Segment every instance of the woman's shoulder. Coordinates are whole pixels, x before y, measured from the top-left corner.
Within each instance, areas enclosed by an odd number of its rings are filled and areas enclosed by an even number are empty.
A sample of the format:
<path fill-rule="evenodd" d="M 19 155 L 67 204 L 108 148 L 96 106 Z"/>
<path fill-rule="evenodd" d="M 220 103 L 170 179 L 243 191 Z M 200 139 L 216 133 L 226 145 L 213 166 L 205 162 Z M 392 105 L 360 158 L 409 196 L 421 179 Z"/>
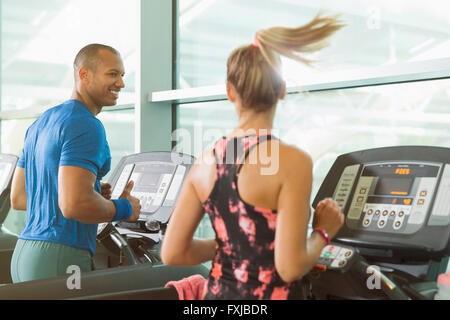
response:
<path fill-rule="evenodd" d="M 292 179 L 295 179 L 295 177 L 302 177 L 309 172 L 312 172 L 313 164 L 312 159 L 308 153 L 295 146 L 287 144 L 280 142 L 279 147 L 279 174 L 283 179 L 289 177 Z"/>
<path fill-rule="evenodd" d="M 211 171 L 207 169 L 215 168 L 216 162 L 215 157 L 213 152 L 213 148 L 208 148 L 207 150 L 203 151 L 203 153 L 198 156 L 191 167 L 189 175 L 191 180 L 194 182 L 202 181 L 207 176 L 209 176 L 209 171 Z"/>
<path fill-rule="evenodd" d="M 280 161 L 287 162 L 287 163 L 294 162 L 298 162 L 298 161 L 310 164 L 312 164 L 312 160 L 310 155 L 308 153 L 301 149 L 293 145 L 291 145 L 284 143 L 280 141 L 279 144 L 279 149 Z"/>
<path fill-rule="evenodd" d="M 213 150 L 213 148 L 212 147 L 203 151 L 197 158 L 194 163 L 194 167 L 198 167 L 198 166 L 215 164 L 215 158 Z"/>

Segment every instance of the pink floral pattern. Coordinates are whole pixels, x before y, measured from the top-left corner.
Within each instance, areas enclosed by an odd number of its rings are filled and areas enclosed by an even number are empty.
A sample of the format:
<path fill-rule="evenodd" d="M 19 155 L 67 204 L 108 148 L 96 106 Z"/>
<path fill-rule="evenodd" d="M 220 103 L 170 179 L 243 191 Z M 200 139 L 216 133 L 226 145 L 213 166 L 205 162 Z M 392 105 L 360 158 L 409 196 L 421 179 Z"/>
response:
<path fill-rule="evenodd" d="M 242 201 L 237 190 L 237 179 L 235 173 L 239 165 L 245 162 L 245 156 L 259 143 L 273 137 L 269 135 L 257 135 L 235 138 L 223 138 L 216 142 L 214 149 L 217 165 L 215 186 L 209 197 L 202 206 L 209 216 L 216 234 L 217 252 L 208 278 L 205 299 L 287 299 L 293 283 L 284 283 L 276 271 L 274 264 L 274 243 L 277 218 L 277 212 L 271 209 L 255 207 Z M 232 153 L 237 149 L 237 154 Z M 231 155 L 234 160 L 230 161 Z"/>

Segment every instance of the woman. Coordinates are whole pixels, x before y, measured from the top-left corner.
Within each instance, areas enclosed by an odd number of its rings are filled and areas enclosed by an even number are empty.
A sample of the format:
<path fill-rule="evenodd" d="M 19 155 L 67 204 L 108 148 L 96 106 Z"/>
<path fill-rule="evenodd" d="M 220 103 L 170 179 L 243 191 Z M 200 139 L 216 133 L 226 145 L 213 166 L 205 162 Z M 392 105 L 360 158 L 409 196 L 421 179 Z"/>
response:
<path fill-rule="evenodd" d="M 277 27 L 258 31 L 252 44 L 235 49 L 228 58 L 227 83 L 227 97 L 235 105 L 240 124 L 227 136 L 217 141 L 212 149 L 203 153 L 192 167 L 183 187 L 177 205 L 169 223 L 162 248 L 162 261 L 168 265 L 194 265 L 213 260 L 212 268 L 205 289 L 205 299 L 287 299 L 292 290 L 294 282 L 310 271 L 317 261 L 322 250 L 343 224 L 344 217 L 336 203 L 331 199 L 324 199 L 318 205 L 314 213 L 313 227 L 315 232 L 307 239 L 307 233 L 310 214 L 310 198 L 312 182 L 312 160 L 305 152 L 283 143 L 271 134 L 277 101 L 285 97 L 286 87 L 280 73 L 280 54 L 307 63 L 311 62 L 298 54 L 318 50 L 324 46 L 323 40 L 343 26 L 334 18 L 317 15 L 310 23 L 298 28 L 285 28 Z M 193 235 L 205 211 L 209 215 L 217 238 L 206 240 L 193 239 Z"/>

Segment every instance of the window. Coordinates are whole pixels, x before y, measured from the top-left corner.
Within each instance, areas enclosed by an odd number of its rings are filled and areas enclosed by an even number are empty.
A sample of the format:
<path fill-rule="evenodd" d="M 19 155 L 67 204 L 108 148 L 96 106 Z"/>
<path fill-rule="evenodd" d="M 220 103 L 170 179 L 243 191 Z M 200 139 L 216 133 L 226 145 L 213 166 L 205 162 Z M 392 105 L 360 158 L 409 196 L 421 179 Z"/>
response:
<path fill-rule="evenodd" d="M 136 55 L 138 27 L 136 17 L 138 13 L 138 1 L 104 0 L 55 0 L 33 1 L 2 0 L 1 17 L 1 55 L 2 67 L 1 78 L 2 110 L 21 109 L 36 107 L 50 107 L 58 104 L 71 96 L 73 84 L 73 72 L 72 63 L 78 51 L 87 44 L 100 43 L 113 46 L 121 53 L 126 71 L 125 86 L 118 104 L 134 103 L 134 76 L 136 65 Z"/>
<path fill-rule="evenodd" d="M 137 17 L 139 13 L 139 1 L 103 0 L 45 0 L 41 1 L 1 0 L 1 7 L 1 143 L 1 152 L 20 156 L 26 130 L 43 111 L 70 98 L 73 90 L 73 69 L 72 64 L 76 54 L 82 47 L 90 43 L 100 43 L 110 45 L 121 53 L 126 73 L 124 80 L 126 86 L 121 92 L 117 107 L 109 110 L 105 108 L 98 116 L 104 125 L 112 156 L 112 171 L 122 156 L 134 153 L 134 131 L 135 73 L 138 63 L 136 53 L 138 45 L 139 26 Z M 15 212 L 7 216 L 3 228 L 15 234 L 20 234 L 25 222 L 25 212 Z"/>
<path fill-rule="evenodd" d="M 450 110 L 447 105 L 450 97 L 450 80 L 423 81 L 410 83 L 296 94 L 289 95 L 279 102 L 274 123 L 274 132 L 286 143 L 294 145 L 308 152 L 314 160 L 314 195 L 337 156 L 346 153 L 364 149 L 398 145 L 427 145 L 450 147 Z M 192 154 L 197 157 L 218 138 L 231 132 L 237 123 L 237 116 L 233 105 L 226 101 L 179 105 L 178 133 L 177 151 Z M 220 114 L 220 117 L 211 115 Z"/>
<path fill-rule="evenodd" d="M 283 59 L 283 73 L 288 85 L 307 83 L 312 77 L 329 73 L 346 75 L 346 71 L 381 67 L 403 62 L 421 61 L 449 57 L 450 41 L 450 20 L 445 12 L 450 5 L 442 0 L 430 6 L 419 0 L 407 1 L 384 1 L 336 0 L 310 1 L 276 0 L 223 1 L 215 0 L 179 0 L 178 73 L 178 89 L 194 88 L 226 84 L 226 61 L 231 51 L 240 45 L 251 44 L 256 30 L 273 26 L 298 26 L 310 21 L 321 8 L 327 14 L 342 14 L 341 19 L 348 25 L 331 38 L 329 47 L 308 57 L 318 62 L 311 68 L 287 59 Z M 450 147 L 450 135 L 448 131 L 450 116 L 448 105 L 450 80 L 433 80 L 407 83 L 292 94 L 279 103 L 274 125 L 281 139 L 308 152 L 314 160 L 314 180 L 312 200 L 325 176 L 338 155 L 362 149 L 399 145 L 430 145 Z M 232 130 L 237 123 L 237 117 L 232 104 L 227 101 L 202 102 L 200 98 L 195 98 L 196 103 L 178 104 L 176 150 L 197 156 L 216 139 Z M 198 236 L 213 236 L 208 220 L 204 218 L 197 232 Z"/>
<path fill-rule="evenodd" d="M 292 0 L 226 0 L 179 0 L 179 88 L 185 88 L 223 84 L 225 80 L 227 58 L 231 51 L 238 46 L 251 43 L 257 30 L 273 26 L 282 26 L 295 27 L 310 21 L 319 10 L 323 9 L 326 14 L 342 14 L 342 20 L 348 25 L 330 39 L 330 46 L 312 56 L 319 61 L 312 69 L 287 59 L 284 64 L 284 76 L 287 81 L 298 82 L 318 73 L 333 71 L 339 71 L 392 64 L 400 62 L 426 60 L 447 57 L 450 49 L 450 21 L 448 14 L 450 3 L 444 0 L 433 1 L 433 6 L 419 0 L 399 0 L 395 1 L 343 0 L 300 1 Z"/>

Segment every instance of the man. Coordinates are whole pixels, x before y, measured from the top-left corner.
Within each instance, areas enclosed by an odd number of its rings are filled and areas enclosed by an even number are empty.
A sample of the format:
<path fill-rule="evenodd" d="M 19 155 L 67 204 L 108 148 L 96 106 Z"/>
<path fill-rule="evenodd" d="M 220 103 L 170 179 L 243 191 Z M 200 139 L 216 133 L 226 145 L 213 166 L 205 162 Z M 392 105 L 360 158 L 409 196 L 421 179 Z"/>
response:
<path fill-rule="evenodd" d="M 13 282 L 19 282 L 58 276 L 67 274 L 67 266 L 77 265 L 83 271 L 92 271 L 92 257 L 95 253 L 97 228 L 98 223 L 123 220 L 134 221 L 138 219 L 141 207 L 138 200 L 130 195 L 134 182 L 128 184 L 118 200 L 109 200 L 111 195 L 111 185 L 99 183 L 110 170 L 111 158 L 103 124 L 95 117 L 105 106 L 115 106 L 120 91 L 123 87 L 124 66 L 120 55 L 113 47 L 97 44 L 92 44 L 85 47 L 79 52 L 74 61 L 75 85 L 71 99 L 43 113 L 28 129 L 25 138 L 23 153 L 19 161 L 13 178 L 11 194 L 11 204 L 14 209 L 27 211 L 26 223 L 17 243 L 11 263 L 11 273 Z"/>

